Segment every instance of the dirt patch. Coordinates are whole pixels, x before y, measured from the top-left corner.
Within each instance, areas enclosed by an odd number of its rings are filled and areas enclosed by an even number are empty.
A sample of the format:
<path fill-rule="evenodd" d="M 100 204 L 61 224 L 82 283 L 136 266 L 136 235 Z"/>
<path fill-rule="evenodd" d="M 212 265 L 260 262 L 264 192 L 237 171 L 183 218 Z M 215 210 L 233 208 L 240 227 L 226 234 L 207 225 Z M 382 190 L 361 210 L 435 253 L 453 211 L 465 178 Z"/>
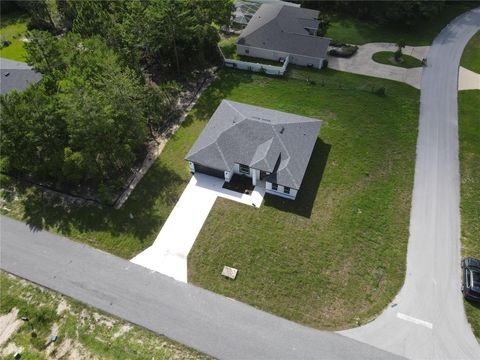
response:
<path fill-rule="evenodd" d="M 127 324 L 121 326 L 119 330 L 114 334 L 113 335 L 113 339 L 115 339 L 121 336 L 130 331 L 133 327 L 131 325 Z"/>
<path fill-rule="evenodd" d="M 62 296 L 62 298 L 59 303 L 56 310 L 57 315 L 61 315 L 64 312 L 70 309 L 70 307 L 64 298 Z"/>
<path fill-rule="evenodd" d="M 18 313 L 18 309 L 13 308 L 10 313 L 0 316 L 0 346 L 3 346 L 9 339 L 18 329 L 23 323 L 23 321 L 17 318 Z"/>

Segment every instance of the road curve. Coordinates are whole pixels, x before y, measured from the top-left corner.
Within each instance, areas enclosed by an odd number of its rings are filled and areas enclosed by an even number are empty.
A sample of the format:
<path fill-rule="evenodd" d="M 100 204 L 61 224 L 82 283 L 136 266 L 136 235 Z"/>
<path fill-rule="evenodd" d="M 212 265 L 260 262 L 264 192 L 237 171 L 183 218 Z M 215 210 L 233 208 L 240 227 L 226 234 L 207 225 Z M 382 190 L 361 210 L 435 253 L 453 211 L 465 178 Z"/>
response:
<path fill-rule="evenodd" d="M 311 329 L 261 311 L 249 306 L 191 285 L 185 284 L 117 257 L 44 231 L 32 232 L 24 223 L 1 216 L 1 241 L 0 266 L 3 270 L 64 294 L 80 301 L 137 324 L 217 358 L 232 359 L 396 359 L 400 357 L 335 333 Z"/>
<path fill-rule="evenodd" d="M 461 282 L 460 265 L 460 212 L 459 208 L 460 190 L 457 95 L 459 62 L 466 43 L 480 28 L 480 7 L 456 18 L 435 39 L 427 55 L 428 66 L 423 71 L 421 87 L 421 101 L 416 163 L 410 223 L 410 236 L 408 244 L 406 279 L 402 289 L 388 309 L 374 321 L 362 327 L 339 333 L 405 357 L 416 359 L 480 359 L 480 348 L 467 321 L 460 291 Z"/>

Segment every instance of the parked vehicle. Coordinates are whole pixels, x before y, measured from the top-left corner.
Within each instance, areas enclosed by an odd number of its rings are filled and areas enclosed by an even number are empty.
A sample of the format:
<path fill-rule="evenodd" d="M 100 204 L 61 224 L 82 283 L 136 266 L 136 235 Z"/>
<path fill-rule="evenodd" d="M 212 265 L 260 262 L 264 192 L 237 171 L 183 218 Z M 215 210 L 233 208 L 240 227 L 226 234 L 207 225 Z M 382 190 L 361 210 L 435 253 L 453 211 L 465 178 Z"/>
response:
<path fill-rule="evenodd" d="M 472 258 L 466 258 L 462 260 L 461 268 L 462 266 L 462 292 L 465 298 L 469 300 L 480 301 L 480 260 Z"/>

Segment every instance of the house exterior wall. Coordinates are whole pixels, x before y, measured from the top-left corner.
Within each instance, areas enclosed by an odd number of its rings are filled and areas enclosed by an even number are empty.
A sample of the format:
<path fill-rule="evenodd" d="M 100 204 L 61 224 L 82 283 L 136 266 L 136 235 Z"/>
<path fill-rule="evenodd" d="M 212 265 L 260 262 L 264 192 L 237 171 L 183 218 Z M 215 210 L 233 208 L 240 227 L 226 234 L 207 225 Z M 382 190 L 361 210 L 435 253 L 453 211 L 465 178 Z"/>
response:
<path fill-rule="evenodd" d="M 323 65 L 323 58 L 312 57 L 301 55 L 295 54 L 291 54 L 284 52 L 266 49 L 253 47 L 242 45 L 237 44 L 237 54 L 242 55 L 260 58 L 277 61 L 281 58 L 286 59 L 288 56 L 289 60 L 289 63 L 295 64 L 303 66 L 308 66 L 310 65 L 315 68 L 321 69 Z"/>
<path fill-rule="evenodd" d="M 277 190 L 273 190 L 272 187 L 272 183 L 268 182 L 266 182 L 266 186 L 265 191 L 270 194 L 286 198 L 291 200 L 295 200 L 298 190 L 296 189 L 290 188 L 290 194 L 286 194 L 282 191 L 284 191 L 284 186 L 279 184 L 277 184 Z"/>

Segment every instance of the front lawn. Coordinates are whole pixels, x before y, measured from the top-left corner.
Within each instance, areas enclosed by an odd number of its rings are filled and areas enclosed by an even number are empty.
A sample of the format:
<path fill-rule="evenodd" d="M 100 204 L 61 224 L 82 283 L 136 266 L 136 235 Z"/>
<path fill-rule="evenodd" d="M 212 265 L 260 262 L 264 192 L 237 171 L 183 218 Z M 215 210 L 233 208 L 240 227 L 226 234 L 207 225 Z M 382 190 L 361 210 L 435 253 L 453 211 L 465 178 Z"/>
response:
<path fill-rule="evenodd" d="M 461 224 L 462 256 L 480 259 L 480 106 L 480 90 L 459 91 L 459 128 L 461 180 Z M 465 305 L 467 316 L 476 336 L 480 339 L 480 304 L 476 304 L 465 301 Z"/>
<path fill-rule="evenodd" d="M 0 353 L 4 359 L 14 359 L 14 355 L 17 351 L 21 352 L 21 359 L 112 359 L 116 360 L 125 359 L 210 359 L 208 357 L 159 335 L 100 312 L 78 302 L 51 291 L 34 285 L 4 272 L 0 272 L 0 316 L 11 315 L 11 321 L 6 320 L 9 316 L 2 318 L 2 331 L 9 325 L 19 322 L 19 328 L 8 337 L 4 337 L 9 331 L 2 332 L 2 343 L 0 347 Z M 57 340 L 53 343 L 48 344 L 52 335 L 57 335 Z M 21 317 L 26 317 L 29 321 L 21 321 Z"/>
<path fill-rule="evenodd" d="M 397 25 L 386 24 L 381 26 L 371 21 L 366 21 L 344 16 L 333 16 L 329 27 L 325 36 L 335 40 L 348 43 L 359 44 L 363 44 L 373 42 L 387 42 L 396 43 L 403 40 L 409 45 L 430 45 L 433 40 L 444 27 L 452 20 L 459 15 L 479 5 L 478 4 L 465 2 L 457 3 L 449 1 L 439 14 L 434 16 L 429 21 L 421 21 L 415 26 L 409 26 L 405 24 Z"/>
<path fill-rule="evenodd" d="M 421 61 L 414 57 L 407 55 L 403 54 L 400 62 L 397 62 L 394 57 L 394 52 L 384 51 L 373 54 L 372 58 L 375 62 L 383 64 L 389 65 L 406 68 L 413 68 L 422 66 Z"/>
<path fill-rule="evenodd" d="M 313 327 L 331 329 L 347 328 L 370 320 L 387 306 L 403 284 L 414 166 L 419 102 L 419 91 L 404 84 L 329 70 L 314 71 L 292 66 L 286 79 L 268 77 L 241 72 L 225 71 L 215 90 L 218 100 L 224 98 L 316 118 L 324 119 L 324 123 L 296 202 L 267 195 L 261 208 L 257 209 L 223 199 L 217 200 L 189 256 L 189 280 L 195 284 L 270 312 Z M 235 281 L 229 281 L 220 275 L 224 265 L 239 268 L 239 275 Z M 374 94 L 377 87 L 385 87 L 387 96 L 383 97 Z M 212 100 L 208 114 L 219 104 Z"/>
<path fill-rule="evenodd" d="M 25 13 L 15 12 L 1 14 L 1 18 L 0 37 L 1 41 L 10 41 L 11 44 L 1 49 L 0 50 L 0 57 L 18 61 L 25 61 L 24 39 L 27 29 L 28 17 Z"/>
<path fill-rule="evenodd" d="M 461 66 L 466 68 L 477 73 L 480 73 L 480 32 L 477 32 L 470 40 L 464 50 L 461 60 Z"/>

